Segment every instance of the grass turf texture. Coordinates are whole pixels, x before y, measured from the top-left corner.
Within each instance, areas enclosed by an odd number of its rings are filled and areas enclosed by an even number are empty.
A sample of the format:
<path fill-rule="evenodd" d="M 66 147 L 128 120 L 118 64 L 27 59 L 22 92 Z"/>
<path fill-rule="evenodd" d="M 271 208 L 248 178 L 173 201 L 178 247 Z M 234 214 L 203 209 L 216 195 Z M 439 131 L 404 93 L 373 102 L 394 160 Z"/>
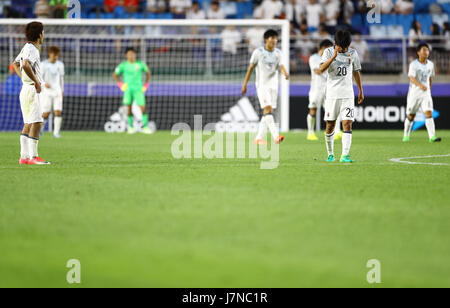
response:
<path fill-rule="evenodd" d="M 82 268 L 82 287 L 368 287 L 366 262 L 373 258 L 381 260 L 382 287 L 450 286 L 450 197 L 449 192 L 450 166 L 410 165 L 390 162 L 389 158 L 450 154 L 450 131 L 440 132 L 445 142 L 431 145 L 424 131 L 413 133 L 411 143 L 401 143 L 402 131 L 355 131 L 352 152 L 355 165 L 327 164 L 323 135 L 319 142 L 306 142 L 306 134 L 286 134 L 287 140 L 281 145 L 280 166 L 277 170 L 260 170 L 258 160 L 174 160 L 169 149 L 175 137 L 165 131 L 152 136 L 96 133 L 64 133 L 64 139 L 56 140 L 47 135 L 40 142 L 41 156 L 54 162 L 52 166 L 18 166 L 19 137 L 17 133 L 1 133 L 0 193 L 0 287 L 68 287 L 66 262 L 72 258 L 80 259 Z M 450 163 L 450 157 L 414 160 Z M 335 154 L 339 157 L 341 147 L 338 141 Z"/>

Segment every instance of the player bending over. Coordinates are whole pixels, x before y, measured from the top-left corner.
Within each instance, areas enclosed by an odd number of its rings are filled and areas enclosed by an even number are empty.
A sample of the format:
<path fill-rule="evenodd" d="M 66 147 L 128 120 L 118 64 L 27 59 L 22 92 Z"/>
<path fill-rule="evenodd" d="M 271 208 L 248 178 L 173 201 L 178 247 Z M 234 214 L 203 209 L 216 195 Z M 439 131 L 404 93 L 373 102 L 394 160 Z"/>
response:
<path fill-rule="evenodd" d="M 309 113 L 307 117 L 307 125 L 308 131 L 307 140 L 314 141 L 318 140 L 318 138 L 315 134 L 315 125 L 317 109 L 323 106 L 325 99 L 326 92 L 327 72 L 323 72 L 323 73 L 319 70 L 323 53 L 328 48 L 333 46 L 333 42 L 329 40 L 323 40 L 320 44 L 318 52 L 312 55 L 309 60 L 309 64 L 311 72 L 311 85 L 309 95 Z"/>
<path fill-rule="evenodd" d="M 44 37 L 44 28 L 42 23 L 38 22 L 30 22 L 25 29 L 25 34 L 28 42 L 24 46 L 15 60 L 13 64 L 17 74 L 21 77 L 23 85 L 20 94 L 20 102 L 24 125 L 20 139 L 21 149 L 19 164 L 40 165 L 49 165 L 50 163 L 40 158 L 38 154 L 38 149 L 39 135 L 43 121 L 42 112 L 40 102 L 41 85 L 43 81 L 41 74 L 39 46 L 43 43 Z"/>
<path fill-rule="evenodd" d="M 431 94 L 432 79 L 435 75 L 434 63 L 428 60 L 430 53 L 429 47 L 425 42 L 418 45 L 417 51 L 418 59 L 414 60 L 410 65 L 408 75 L 410 79 L 410 85 L 407 100 L 407 117 L 405 121 L 404 136 L 403 141 L 406 142 L 410 141 L 410 135 L 411 131 L 417 111 L 420 109 L 425 113 L 426 119 L 426 126 L 429 136 L 429 142 L 440 142 L 441 138 L 435 136 L 435 125 L 433 117 L 433 102 Z"/>
<path fill-rule="evenodd" d="M 63 62 L 59 61 L 60 49 L 54 45 L 49 48 L 49 59 L 42 63 L 42 73 L 45 84 L 41 95 L 42 99 L 42 107 L 44 122 L 42 129 L 43 129 L 52 109 L 54 113 L 54 125 L 53 136 L 56 138 L 61 138 L 60 133 L 62 121 L 63 100 L 64 92 L 64 66 Z"/>
<path fill-rule="evenodd" d="M 360 60 L 356 51 L 349 47 L 352 40 L 350 32 L 339 30 L 335 35 L 335 46 L 325 50 L 322 57 L 322 63 L 320 67 L 320 72 L 328 72 L 325 108 L 326 134 L 326 143 L 328 154 L 327 162 L 335 162 L 334 149 L 334 130 L 338 116 L 341 115 L 343 128 L 342 146 L 342 155 L 340 161 L 344 163 L 351 163 L 353 162 L 349 154 L 352 141 L 352 124 L 354 120 L 355 102 L 353 86 L 353 76 L 359 89 L 358 104 L 361 104 L 364 100 L 363 90 L 360 73 L 361 67 Z"/>
<path fill-rule="evenodd" d="M 278 42 L 278 33 L 274 30 L 269 30 L 264 33 L 265 46 L 257 49 L 252 54 L 242 89 L 242 95 L 245 95 L 247 91 L 247 85 L 255 67 L 256 69 L 256 79 L 255 81 L 258 99 L 264 114 L 261 120 L 258 133 L 254 142 L 255 144 L 262 145 L 268 144 L 263 139 L 266 132 L 266 128 L 268 127 L 276 144 L 280 143 L 284 140 L 284 136 L 279 135 L 279 131 L 274 121 L 273 110 L 277 108 L 278 92 L 278 88 L 279 70 L 288 81 L 289 75 L 281 61 L 282 56 L 280 50 L 275 48 Z"/>
<path fill-rule="evenodd" d="M 124 93 L 123 102 L 128 108 L 128 133 L 131 134 L 135 133 L 133 121 L 132 105 L 134 101 L 138 107 L 139 106 L 142 112 L 142 132 L 146 134 L 151 134 L 152 132 L 148 126 L 149 119 L 147 114 L 145 113 L 146 109 L 146 105 L 145 92 L 147 91 L 151 77 L 151 72 L 146 64 L 136 59 L 136 51 L 132 48 L 126 48 L 126 57 L 127 61 L 122 62 L 115 70 L 113 76 L 119 87 Z M 146 80 L 144 85 L 142 82 L 142 73 L 146 72 Z M 118 77 L 123 74 L 123 83 Z"/>

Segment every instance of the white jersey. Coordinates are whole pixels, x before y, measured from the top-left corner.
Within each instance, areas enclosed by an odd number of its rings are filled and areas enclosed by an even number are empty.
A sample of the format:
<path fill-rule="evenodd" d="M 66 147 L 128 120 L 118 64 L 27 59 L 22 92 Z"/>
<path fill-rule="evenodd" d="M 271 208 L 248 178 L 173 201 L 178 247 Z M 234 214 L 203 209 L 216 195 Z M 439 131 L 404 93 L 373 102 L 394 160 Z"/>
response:
<path fill-rule="evenodd" d="M 328 69 L 327 86 L 326 95 L 327 99 L 337 99 L 354 98 L 353 79 L 353 72 L 360 71 L 361 69 L 361 65 L 359 57 L 355 49 L 351 48 L 345 53 L 339 53 L 336 59 L 332 63 Z M 327 48 L 323 54 L 321 64 L 332 58 L 334 51 L 334 47 Z"/>
<path fill-rule="evenodd" d="M 45 60 L 42 64 L 42 74 L 44 82 L 51 86 L 49 88 L 45 88 L 45 91 L 48 91 L 50 94 L 57 95 L 63 92 L 64 86 L 64 66 L 63 62 L 59 61 L 59 60 L 52 64 L 49 60 Z"/>
<path fill-rule="evenodd" d="M 322 74 L 318 74 L 313 70 L 319 69 L 322 61 L 322 59 L 318 53 L 311 55 L 311 56 L 309 60 L 309 64 L 311 72 L 311 87 L 310 91 L 311 93 L 324 92 L 326 91 L 327 79 L 328 75 L 327 71 Z"/>
<path fill-rule="evenodd" d="M 427 91 L 424 91 L 410 81 L 409 92 L 409 96 L 414 97 L 418 97 L 431 96 L 430 79 L 435 76 L 435 72 L 434 65 L 432 61 L 428 60 L 426 64 L 421 63 L 417 58 L 410 65 L 409 70 L 408 77 L 414 77 L 420 83 L 427 87 Z"/>
<path fill-rule="evenodd" d="M 30 43 L 26 43 L 19 54 L 15 60 L 16 63 L 20 63 L 20 68 L 22 76 L 22 80 L 23 84 L 28 85 L 34 85 L 34 81 L 23 71 L 23 61 L 27 60 L 30 64 L 34 73 L 41 84 L 43 83 L 43 80 L 41 72 L 40 54 L 39 51 L 34 44 Z"/>
<path fill-rule="evenodd" d="M 250 59 L 250 63 L 256 66 L 256 80 L 255 82 L 257 90 L 259 88 L 269 89 L 278 91 L 279 75 L 280 66 L 282 65 L 282 60 L 281 62 L 282 55 L 280 50 L 275 48 L 273 52 L 267 51 L 264 47 L 260 47 L 254 51 Z"/>

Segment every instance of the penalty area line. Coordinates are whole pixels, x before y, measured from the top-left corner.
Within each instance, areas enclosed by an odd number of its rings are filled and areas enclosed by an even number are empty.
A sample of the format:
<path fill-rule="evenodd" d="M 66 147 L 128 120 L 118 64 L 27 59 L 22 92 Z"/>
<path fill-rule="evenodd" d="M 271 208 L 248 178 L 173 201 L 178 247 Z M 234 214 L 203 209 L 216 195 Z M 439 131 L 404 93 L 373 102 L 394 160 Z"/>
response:
<path fill-rule="evenodd" d="M 393 158 L 389 159 L 390 162 L 401 163 L 413 165 L 424 165 L 443 166 L 450 166 L 450 164 L 446 163 L 437 163 L 417 162 L 413 162 L 408 160 L 414 159 L 418 159 L 435 158 L 446 157 L 450 157 L 450 153 L 445 155 L 435 155 L 421 156 L 417 156 L 401 158 Z"/>

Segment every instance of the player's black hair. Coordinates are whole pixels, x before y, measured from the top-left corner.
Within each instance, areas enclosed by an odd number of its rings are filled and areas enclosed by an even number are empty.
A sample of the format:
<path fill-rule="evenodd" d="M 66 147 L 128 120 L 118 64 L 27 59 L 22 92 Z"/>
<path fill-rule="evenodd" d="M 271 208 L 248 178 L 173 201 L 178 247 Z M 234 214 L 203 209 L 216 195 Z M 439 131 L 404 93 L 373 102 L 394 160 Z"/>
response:
<path fill-rule="evenodd" d="M 264 34 L 264 40 L 266 40 L 272 37 L 278 37 L 278 32 L 272 29 L 267 30 Z"/>
<path fill-rule="evenodd" d="M 352 41 L 351 33 L 349 31 L 345 30 L 340 30 L 336 32 L 335 37 L 335 44 L 345 49 L 349 47 Z"/>
<path fill-rule="evenodd" d="M 417 46 L 416 53 L 420 52 L 420 50 L 424 47 L 428 48 L 429 51 L 430 49 L 430 48 L 428 44 L 424 42 L 422 42 Z"/>
<path fill-rule="evenodd" d="M 326 39 L 322 41 L 319 46 L 320 49 L 325 48 L 331 47 L 333 46 L 333 42 L 330 40 Z"/>
<path fill-rule="evenodd" d="M 26 37 L 28 41 L 33 42 L 37 42 L 44 30 L 44 27 L 42 23 L 40 22 L 31 22 L 26 25 L 25 32 Z"/>
<path fill-rule="evenodd" d="M 129 48 L 126 48 L 125 53 L 126 55 L 129 51 L 133 51 L 135 54 L 136 52 L 135 48 L 131 47 L 127 47 Z"/>

